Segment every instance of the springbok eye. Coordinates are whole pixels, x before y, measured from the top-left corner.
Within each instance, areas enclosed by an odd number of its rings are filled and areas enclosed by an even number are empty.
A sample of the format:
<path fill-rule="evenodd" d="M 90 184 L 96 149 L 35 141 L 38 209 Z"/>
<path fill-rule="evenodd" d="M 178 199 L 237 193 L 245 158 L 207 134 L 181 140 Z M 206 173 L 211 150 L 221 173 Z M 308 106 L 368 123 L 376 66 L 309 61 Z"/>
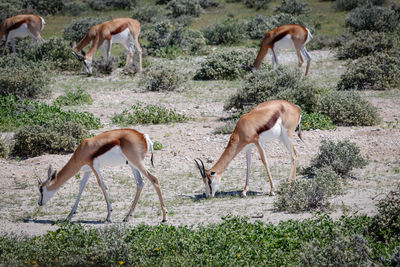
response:
<path fill-rule="evenodd" d="M 213 177 L 215 174 L 215 172 L 213 171 L 210 173 Z"/>

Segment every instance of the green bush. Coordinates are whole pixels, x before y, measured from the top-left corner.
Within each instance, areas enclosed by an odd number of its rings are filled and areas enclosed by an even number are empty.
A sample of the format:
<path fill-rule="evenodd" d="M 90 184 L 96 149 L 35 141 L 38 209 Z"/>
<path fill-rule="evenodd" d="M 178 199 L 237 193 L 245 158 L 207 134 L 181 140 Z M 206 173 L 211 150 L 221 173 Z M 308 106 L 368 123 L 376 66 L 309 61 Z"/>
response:
<path fill-rule="evenodd" d="M 172 0 L 170 1 L 169 1 L 166 7 L 166 9 L 170 11 L 170 15 L 173 17 L 179 17 L 185 15 L 197 17 L 201 14 L 202 9 L 198 0 Z"/>
<path fill-rule="evenodd" d="M 338 85 L 338 90 L 364 90 L 368 89 L 377 90 L 382 90 L 399 87 L 400 83 L 400 58 L 398 55 L 394 55 L 390 52 L 383 52 L 359 58 L 357 61 L 352 61 L 348 62 L 346 72 L 342 74 Z"/>
<path fill-rule="evenodd" d="M 378 211 L 377 215 L 373 217 L 370 226 L 368 227 L 368 231 L 375 240 L 388 244 L 389 243 L 395 244 L 400 242 L 400 235 L 399 237 L 400 229 L 400 187 L 398 184 L 397 188 L 389 192 L 383 199 L 379 200 L 377 205 Z"/>
<path fill-rule="evenodd" d="M 91 9 L 98 11 L 103 11 L 115 9 L 132 9 L 136 7 L 137 1 L 135 0 L 84 0 L 84 3 L 87 3 Z"/>
<path fill-rule="evenodd" d="M 201 63 L 201 67 L 196 73 L 194 77 L 195 80 L 212 80 L 225 79 L 232 80 L 240 78 L 247 74 L 246 66 L 251 66 L 254 60 L 256 55 L 254 51 L 231 50 L 229 51 L 223 51 L 214 53 L 206 57 L 205 61 Z"/>
<path fill-rule="evenodd" d="M 81 112 L 63 111 L 58 105 L 48 105 L 39 101 L 25 100 L 17 100 L 15 96 L 0 96 L 0 131 L 10 131 L 18 129 L 22 126 L 39 125 L 44 125 L 50 121 L 54 121 L 57 120 L 65 123 L 69 121 L 81 124 L 87 129 L 97 129 L 102 126 L 99 119 L 93 116 L 93 114 L 86 112 Z"/>
<path fill-rule="evenodd" d="M 146 5 L 146 6 L 137 7 L 133 9 L 132 18 L 139 21 L 141 23 L 148 23 L 155 22 L 161 18 L 164 18 L 166 14 L 165 9 L 157 6 L 150 5 Z"/>
<path fill-rule="evenodd" d="M 281 65 L 275 70 L 268 66 L 247 76 L 244 85 L 238 89 L 237 93 L 232 96 L 225 104 L 224 108 L 227 110 L 234 108 L 242 110 L 247 106 L 253 107 L 262 102 L 275 99 L 284 99 L 300 106 L 304 112 L 315 112 L 318 108 L 322 93 L 322 90 L 316 87 L 310 80 L 304 79 L 300 79 L 301 75 L 301 71 L 297 68 L 293 69 Z"/>
<path fill-rule="evenodd" d="M 249 19 L 245 23 L 245 30 L 247 35 L 252 39 L 261 39 L 265 37 L 266 32 L 285 24 L 300 24 L 305 26 L 313 31 L 315 27 L 313 23 L 311 22 L 309 18 L 302 16 L 294 16 L 290 14 L 284 13 L 271 16 L 265 16 L 257 15 Z"/>
<path fill-rule="evenodd" d="M 35 62 L 46 62 L 48 66 L 52 69 L 65 70 L 75 70 L 81 67 L 81 63 L 72 55 L 70 46 L 67 42 L 60 38 L 54 37 L 44 41 L 41 45 L 37 46 L 33 46 L 25 51 L 19 56 Z"/>
<path fill-rule="evenodd" d="M 372 3 L 374 5 L 382 5 L 387 1 L 385 0 L 335 0 L 335 1 L 334 5 L 337 10 L 344 11 L 349 11 L 355 9 L 355 8 L 367 5 L 368 3 Z"/>
<path fill-rule="evenodd" d="M 333 46 L 332 45 L 333 41 L 331 37 L 327 35 L 314 35 L 312 39 L 307 43 L 307 49 L 310 50 L 321 50 L 325 48 L 329 48 Z"/>
<path fill-rule="evenodd" d="M 196 54 L 204 52 L 206 44 L 206 40 L 201 32 L 196 30 L 186 29 L 182 27 L 177 27 L 176 30 L 171 33 L 171 41 L 170 43 L 174 46 L 180 47 L 184 52 L 184 53 L 191 54 Z"/>
<path fill-rule="evenodd" d="M 66 26 L 63 30 L 63 38 L 69 41 L 75 42 L 79 42 L 88 32 L 89 30 L 92 26 L 100 24 L 106 21 L 104 18 L 96 17 L 92 18 L 88 17 L 90 18 L 82 18 L 74 20 L 73 22 Z"/>
<path fill-rule="evenodd" d="M 336 128 L 332 121 L 330 117 L 317 112 L 312 113 L 302 112 L 301 123 L 303 131 L 304 130 L 318 129 L 325 130 L 335 129 Z"/>
<path fill-rule="evenodd" d="M 220 3 L 218 1 L 214 0 L 199 0 L 199 2 L 200 6 L 204 9 L 208 9 L 215 8 L 220 6 Z"/>
<path fill-rule="evenodd" d="M 10 0 L 4 1 L 4 0 L 0 2 L 0 23 L 1 23 L 6 19 L 13 16 L 17 15 L 20 13 L 20 9 L 22 8 L 21 4 L 19 0 Z"/>
<path fill-rule="evenodd" d="M 293 15 L 299 15 L 307 13 L 311 11 L 309 4 L 301 0 L 282 0 L 281 5 L 276 7 L 275 10 L 275 12 L 283 13 L 287 13 Z"/>
<path fill-rule="evenodd" d="M 178 72 L 175 67 L 165 66 L 167 67 L 161 66 L 156 66 L 146 70 L 139 83 L 147 90 L 152 91 L 171 91 L 175 90 L 181 86 L 185 82 L 187 78 L 184 74 Z"/>
<path fill-rule="evenodd" d="M 348 14 L 345 20 L 345 25 L 353 31 L 360 31 L 364 30 L 386 32 L 393 32 L 398 30 L 400 18 L 398 13 L 394 9 L 390 8 L 369 5 L 365 5 L 354 9 Z"/>
<path fill-rule="evenodd" d="M 335 142 L 327 140 L 323 140 L 319 148 L 319 153 L 312 159 L 309 167 L 305 170 L 305 174 L 312 175 L 317 175 L 319 170 L 328 167 L 332 169 L 336 173 L 342 177 L 347 177 L 354 168 L 361 168 L 365 167 L 368 163 L 366 159 L 361 156 L 359 147 L 354 143 L 353 143 L 348 140 Z"/>
<path fill-rule="evenodd" d="M 245 25 L 237 20 L 235 19 L 229 18 L 222 21 L 224 22 L 219 22 L 215 23 L 208 27 L 203 30 L 203 34 L 206 39 L 208 44 L 217 45 L 230 45 L 235 44 L 243 40 L 245 35 Z"/>
<path fill-rule="evenodd" d="M 386 50 L 390 50 L 395 48 L 395 42 L 394 38 L 383 32 L 360 31 L 355 33 L 355 35 L 350 38 L 338 48 L 336 55 L 337 59 L 356 59 L 360 57 L 365 56 L 372 55 L 378 52 L 382 52 Z"/>
<path fill-rule="evenodd" d="M 15 142 L 11 152 L 11 156 L 26 157 L 32 157 L 39 156 L 45 153 L 49 153 L 56 154 L 73 152 L 82 139 L 88 135 L 88 133 L 84 126 L 76 122 L 55 120 L 41 125 L 34 125 L 24 126 L 19 130 L 16 133 L 14 137 Z"/>
<path fill-rule="evenodd" d="M 64 8 L 64 12 L 62 13 L 66 13 L 69 14 L 73 16 L 78 16 L 89 11 L 89 6 L 85 3 L 78 2 L 72 1 L 74 2 L 66 2 Z"/>
<path fill-rule="evenodd" d="M 65 3 L 69 1 L 61 0 L 22 0 L 22 8 L 26 10 L 35 10 L 37 14 L 46 15 L 55 15 L 59 13 L 64 12 L 63 11 L 65 7 Z"/>
<path fill-rule="evenodd" d="M 352 91 L 344 92 L 337 91 L 333 91 L 323 96 L 319 109 L 321 113 L 330 117 L 335 125 L 352 126 L 369 126 L 378 124 L 380 120 L 379 114 L 377 108 L 372 105 L 371 103 L 364 99 L 356 92 Z"/>
<path fill-rule="evenodd" d="M 242 0 L 246 7 L 251 8 L 255 8 L 257 10 L 263 9 L 267 9 L 268 8 L 268 4 L 272 1 L 270 0 Z"/>
<path fill-rule="evenodd" d="M 9 148 L 8 146 L 0 136 L 0 158 L 7 158 L 9 153 Z"/>
<path fill-rule="evenodd" d="M 8 55 L 0 58 L 0 95 L 4 96 L 9 95 L 13 95 L 24 98 L 35 98 L 48 96 L 49 92 L 47 86 L 50 82 L 50 78 L 44 65 L 40 63 L 28 60 L 12 55 Z"/>
<path fill-rule="evenodd" d="M 139 124 L 158 124 L 176 122 L 184 122 L 188 120 L 186 116 L 176 113 L 175 110 L 169 109 L 159 105 L 145 105 L 139 102 L 138 102 L 129 109 L 125 109 L 122 113 L 114 115 L 111 119 L 114 124 L 118 124 L 122 126 L 134 125 Z"/>
<path fill-rule="evenodd" d="M 58 97 L 57 98 L 54 102 L 54 105 L 65 106 L 71 106 L 78 105 L 87 104 L 91 105 L 93 101 L 91 95 L 84 90 L 80 88 L 76 89 L 78 90 L 73 90 L 67 91 L 67 93 Z"/>
<path fill-rule="evenodd" d="M 119 58 L 115 56 L 111 56 L 108 58 L 106 58 L 102 56 L 99 57 L 94 59 L 93 62 L 93 66 L 96 71 L 97 72 L 103 74 L 110 74 L 118 67 L 119 63 Z"/>
<path fill-rule="evenodd" d="M 163 149 L 163 145 L 159 142 L 158 141 L 154 141 L 153 146 L 154 150 L 162 150 Z"/>
<path fill-rule="evenodd" d="M 277 191 L 277 197 L 274 203 L 275 208 L 280 211 L 285 211 L 293 213 L 302 211 L 315 210 L 321 210 L 328 208 L 330 204 L 328 198 L 334 195 L 337 195 L 341 193 L 341 188 L 340 177 L 329 167 L 317 169 L 315 178 L 307 179 L 298 179 L 294 180 L 290 183 L 287 181 L 281 182 Z"/>
<path fill-rule="evenodd" d="M 300 256 L 301 260 L 301 266 L 374 266 L 374 261 L 371 260 L 372 252 L 367 240 L 363 235 L 354 235 L 348 236 L 342 234 L 325 243 L 315 239 L 308 243 L 305 243 L 302 247 Z"/>

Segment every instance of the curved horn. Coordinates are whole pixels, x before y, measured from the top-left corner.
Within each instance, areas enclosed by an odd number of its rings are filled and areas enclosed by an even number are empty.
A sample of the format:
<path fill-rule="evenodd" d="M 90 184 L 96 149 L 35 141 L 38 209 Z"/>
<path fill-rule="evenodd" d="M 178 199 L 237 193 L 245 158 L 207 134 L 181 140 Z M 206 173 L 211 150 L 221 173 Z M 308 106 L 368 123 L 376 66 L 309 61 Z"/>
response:
<path fill-rule="evenodd" d="M 206 178 L 205 169 L 204 165 L 201 159 L 197 158 L 199 159 L 196 159 L 194 160 L 200 172 L 202 177 L 205 178 Z M 199 161 L 201 163 L 201 167 L 199 163 Z"/>

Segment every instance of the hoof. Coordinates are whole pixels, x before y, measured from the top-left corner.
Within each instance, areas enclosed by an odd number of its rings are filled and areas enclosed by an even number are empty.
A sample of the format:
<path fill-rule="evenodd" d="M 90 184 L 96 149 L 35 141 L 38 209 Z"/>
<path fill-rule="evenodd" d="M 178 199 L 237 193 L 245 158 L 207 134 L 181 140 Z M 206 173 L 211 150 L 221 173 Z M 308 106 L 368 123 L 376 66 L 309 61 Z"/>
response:
<path fill-rule="evenodd" d="M 275 196 L 275 193 L 274 192 L 270 192 L 269 195 L 271 196 Z"/>
<path fill-rule="evenodd" d="M 162 223 L 166 223 L 167 221 L 167 219 L 164 219 L 160 222 Z"/>
<path fill-rule="evenodd" d="M 247 198 L 247 192 L 242 192 L 241 195 L 241 197 L 245 198 L 246 196 Z"/>

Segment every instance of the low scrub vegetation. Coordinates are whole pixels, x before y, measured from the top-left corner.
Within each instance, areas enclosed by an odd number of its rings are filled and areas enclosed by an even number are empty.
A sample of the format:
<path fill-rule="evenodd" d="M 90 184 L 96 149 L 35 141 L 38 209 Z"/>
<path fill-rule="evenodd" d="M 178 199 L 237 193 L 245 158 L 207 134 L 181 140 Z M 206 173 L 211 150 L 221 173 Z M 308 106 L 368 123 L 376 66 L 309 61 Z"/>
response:
<path fill-rule="evenodd" d="M 136 6 L 137 2 L 136 0 L 84 0 L 83 2 L 87 3 L 91 9 L 98 11 L 103 11 L 115 9 L 128 9 L 128 10 L 132 9 Z"/>
<path fill-rule="evenodd" d="M 54 102 L 54 105 L 65 106 L 70 106 L 86 104 L 92 104 L 93 100 L 91 96 L 91 95 L 81 88 L 76 89 L 78 90 L 71 90 L 67 91 L 65 95 L 62 95 L 58 97 L 57 98 Z"/>
<path fill-rule="evenodd" d="M 335 1 L 334 5 L 337 10 L 344 11 L 349 11 L 354 9 L 358 7 L 364 6 L 370 3 L 374 5 L 382 5 L 386 2 L 388 2 L 385 0 L 335 0 Z"/>
<path fill-rule="evenodd" d="M 377 108 L 372 105 L 369 101 L 361 97 L 357 92 L 353 91 L 332 91 L 322 97 L 319 108 L 319 112 L 330 117 L 335 125 L 350 126 L 369 126 L 378 124 L 380 121 L 380 117 Z"/>
<path fill-rule="evenodd" d="M 179 73 L 175 67 L 155 66 L 157 67 L 148 68 L 144 73 L 140 81 L 141 86 L 143 86 L 146 90 L 153 91 L 172 91 L 177 89 L 188 79 L 183 73 Z"/>
<path fill-rule="evenodd" d="M 105 74 L 110 74 L 115 70 L 116 70 L 119 65 L 120 60 L 119 57 L 113 56 L 108 57 L 108 58 L 101 56 L 93 60 L 93 67 L 96 73 Z"/>
<path fill-rule="evenodd" d="M 93 114 L 86 112 L 81 112 L 63 111 L 58 105 L 48 105 L 39 101 L 25 100 L 18 100 L 13 96 L 9 96 L 5 97 L 0 97 L 0 131 L 9 131 L 16 130 L 23 126 L 36 125 L 44 125 L 50 121 L 60 121 L 64 123 L 69 121 L 78 123 L 82 125 L 87 129 L 97 129 L 102 126 L 99 119 L 93 116 Z"/>
<path fill-rule="evenodd" d="M 170 0 L 165 8 L 170 11 L 169 15 L 173 17 L 188 16 L 198 17 L 201 13 L 202 12 L 202 8 L 198 0 Z"/>
<path fill-rule="evenodd" d="M 325 168 L 327 167 L 331 168 L 334 172 L 342 177 L 346 177 L 350 175 L 351 171 L 355 168 L 362 168 L 366 166 L 368 162 L 361 156 L 359 147 L 354 143 L 353 143 L 348 140 L 335 142 L 333 141 L 323 140 L 319 149 L 319 153 L 312 159 L 309 167 L 305 169 L 304 174 L 312 175 L 316 175 L 319 169 Z"/>
<path fill-rule="evenodd" d="M 112 123 L 118 124 L 122 126 L 126 126 L 140 124 L 156 124 L 178 122 L 184 122 L 189 119 L 185 116 L 176 112 L 175 110 L 169 109 L 159 105 L 146 105 L 142 103 L 138 102 L 128 109 L 123 110 L 123 112 L 119 114 L 115 114 L 112 118 Z"/>
<path fill-rule="evenodd" d="M 301 123 L 303 131 L 304 130 L 318 129 L 325 130 L 329 130 L 334 129 L 336 128 L 332 121 L 330 117 L 325 115 L 318 112 L 309 113 L 305 112 L 302 112 Z"/>
<path fill-rule="evenodd" d="M 395 48 L 395 41 L 393 37 L 383 32 L 359 31 L 361 32 L 356 32 L 354 36 L 352 36 L 337 49 L 336 56 L 339 59 L 356 59 L 360 57 L 372 55 L 382 51 L 391 50 Z"/>
<path fill-rule="evenodd" d="M 396 9 L 391 8 L 376 6 L 369 4 L 367 5 L 361 6 L 354 9 L 348 14 L 345 20 L 345 24 L 353 31 L 359 31 L 366 30 L 371 31 L 390 32 L 394 32 L 398 30 L 399 26 L 400 16 L 399 18 L 400 13 L 395 10 Z"/>
<path fill-rule="evenodd" d="M 47 74 L 45 66 L 40 63 L 33 62 L 28 60 L 28 61 L 14 55 L 8 55 L 8 56 L 0 58 L 0 95 L 6 96 L 7 95 L 12 95 L 23 98 L 36 98 L 48 96 L 49 92 L 47 86 L 50 81 L 50 78 Z"/>
<path fill-rule="evenodd" d="M 223 51 L 214 53 L 206 57 L 205 61 L 201 63 L 201 67 L 196 73 L 194 77 L 195 80 L 219 80 L 221 79 L 232 80 L 240 78 L 246 75 L 248 66 L 252 66 L 255 56 L 256 56 L 254 52 L 247 51 L 233 50 L 228 51 Z"/>
<path fill-rule="evenodd" d="M 311 11 L 309 4 L 301 0 L 282 0 L 281 5 L 276 7 L 275 10 L 277 12 L 283 13 L 287 13 L 293 15 L 298 15 L 305 14 Z"/>
<path fill-rule="evenodd" d="M 203 30 L 203 34 L 207 41 L 207 44 L 216 45 L 231 45 L 236 44 L 240 42 L 244 39 L 245 35 L 245 27 L 243 23 L 237 20 L 232 18 L 228 18 L 222 22 L 218 22 L 208 27 Z"/>
<path fill-rule="evenodd" d="M 341 185 L 340 176 L 329 167 L 324 167 L 316 170 L 313 178 L 305 179 L 300 178 L 295 180 L 290 183 L 287 181 L 281 182 L 277 191 L 277 197 L 274 203 L 274 207 L 279 211 L 285 211 L 293 213 L 312 210 L 327 210 L 330 206 L 329 197 L 340 194 L 342 186 Z"/>
<path fill-rule="evenodd" d="M 196 227 L 184 226 L 171 226 L 163 224 L 154 226 L 144 225 L 124 228 L 116 226 L 97 228 L 88 228 L 80 224 L 68 223 L 59 224 L 58 229 L 36 237 L 4 235 L 0 238 L 0 262 L 8 266 L 14 266 L 30 264 L 45 265 L 79 265 L 92 266 L 105 265 L 109 266 L 122 265 L 168 265 L 203 266 L 216 264 L 221 265 L 248 265 L 257 266 L 272 265 L 276 266 L 291 265 L 299 266 L 304 265 L 320 266 L 329 263 L 348 266 L 367 265 L 371 262 L 377 265 L 389 266 L 394 261 L 400 236 L 394 225 L 388 224 L 389 228 L 380 228 L 376 231 L 386 230 L 387 239 L 380 241 L 373 239 L 375 229 L 370 227 L 372 220 L 382 215 L 380 211 L 376 217 L 370 217 L 363 215 L 344 216 L 335 221 L 326 214 L 309 219 L 283 221 L 276 225 L 257 221 L 251 224 L 246 218 L 226 217 L 221 224 L 200 225 Z M 393 243 L 388 240 L 398 240 Z"/>
<path fill-rule="evenodd" d="M 3 138 L 0 137 L 0 158 L 7 158 L 9 153 L 9 148 L 7 144 L 6 143 Z"/>
<path fill-rule="evenodd" d="M 41 125 L 32 125 L 24 126 L 17 131 L 14 137 L 14 144 L 11 153 L 12 156 L 25 157 L 32 157 L 39 156 L 45 153 L 60 154 L 73 152 L 74 150 L 84 137 L 88 137 L 88 132 L 82 124 L 76 122 L 68 121 L 54 120 Z"/>
<path fill-rule="evenodd" d="M 338 90 L 365 90 L 369 89 L 376 90 L 382 90 L 394 88 L 400 85 L 400 57 L 392 52 L 382 52 L 360 58 L 356 61 L 348 61 L 346 73 L 342 74 L 338 86 Z"/>
<path fill-rule="evenodd" d="M 234 108 L 238 110 L 242 110 L 246 107 L 253 107 L 262 102 L 275 99 L 284 99 L 300 106 L 304 112 L 313 112 L 317 110 L 321 97 L 321 90 L 316 87 L 309 81 L 305 79 L 298 79 L 301 77 L 301 73 L 299 69 L 293 69 L 280 65 L 276 70 L 268 66 L 247 76 L 245 83 L 225 104 L 224 108 L 227 110 Z"/>

